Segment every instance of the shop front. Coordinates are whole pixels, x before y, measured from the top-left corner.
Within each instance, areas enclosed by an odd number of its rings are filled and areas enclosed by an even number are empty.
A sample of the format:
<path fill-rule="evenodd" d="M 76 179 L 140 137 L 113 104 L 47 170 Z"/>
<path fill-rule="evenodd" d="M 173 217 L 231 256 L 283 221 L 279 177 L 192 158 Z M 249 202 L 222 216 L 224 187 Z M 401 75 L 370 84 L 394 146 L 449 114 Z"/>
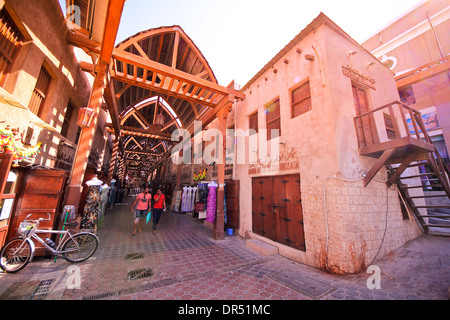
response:
<path fill-rule="evenodd" d="M 173 190 L 169 196 L 171 200 L 170 205 L 173 212 L 192 215 L 193 218 L 201 220 L 207 226 L 213 229 L 216 221 L 217 206 L 220 205 L 217 201 L 217 190 L 218 186 L 217 181 L 218 166 L 215 164 L 207 165 L 206 163 L 198 164 L 180 164 L 180 169 L 169 159 L 166 163 L 166 175 L 164 178 L 164 187 L 168 190 Z M 230 235 L 236 233 L 239 228 L 239 203 L 240 185 L 239 180 L 233 179 L 234 165 L 228 163 L 225 167 L 224 187 L 225 195 L 223 204 L 225 215 L 225 222 L 224 227 Z M 180 188 L 176 189 L 177 174 L 179 169 L 180 177 Z"/>

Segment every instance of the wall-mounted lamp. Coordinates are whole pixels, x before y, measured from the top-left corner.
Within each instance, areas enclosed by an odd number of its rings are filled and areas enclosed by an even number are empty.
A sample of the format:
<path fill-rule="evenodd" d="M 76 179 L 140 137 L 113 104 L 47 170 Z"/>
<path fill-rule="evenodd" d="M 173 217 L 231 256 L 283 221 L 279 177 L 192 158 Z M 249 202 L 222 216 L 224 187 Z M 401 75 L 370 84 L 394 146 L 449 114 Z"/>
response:
<path fill-rule="evenodd" d="M 373 62 L 371 62 L 366 65 L 366 69 L 368 69 L 376 64 L 374 63 L 376 62 L 371 61 Z"/>
<path fill-rule="evenodd" d="M 351 51 L 346 55 L 349 57 L 353 56 L 354 55 L 358 54 L 359 53 L 355 50 Z"/>
<path fill-rule="evenodd" d="M 86 107 L 82 108 L 81 108 L 78 115 L 77 124 L 79 126 L 82 128 L 86 128 L 91 126 L 93 120 L 95 115 L 95 111 L 92 108 Z"/>
<path fill-rule="evenodd" d="M 164 119 L 164 115 L 160 113 L 157 115 L 156 116 L 155 121 L 155 125 L 160 127 L 164 127 L 164 123 L 165 123 Z"/>

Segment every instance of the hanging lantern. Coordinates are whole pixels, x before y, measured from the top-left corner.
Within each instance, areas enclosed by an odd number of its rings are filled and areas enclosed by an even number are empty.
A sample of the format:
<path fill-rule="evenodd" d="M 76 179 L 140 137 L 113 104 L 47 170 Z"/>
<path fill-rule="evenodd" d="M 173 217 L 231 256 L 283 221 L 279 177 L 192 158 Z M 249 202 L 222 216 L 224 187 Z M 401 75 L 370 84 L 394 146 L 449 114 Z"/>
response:
<path fill-rule="evenodd" d="M 160 113 L 157 115 L 156 116 L 155 121 L 155 125 L 161 127 L 165 126 L 164 125 L 164 115 Z"/>
<path fill-rule="evenodd" d="M 81 108 L 78 115 L 77 125 L 81 127 L 82 128 L 90 127 L 91 124 L 94 117 L 94 110 L 88 107 L 84 107 L 86 108 Z"/>

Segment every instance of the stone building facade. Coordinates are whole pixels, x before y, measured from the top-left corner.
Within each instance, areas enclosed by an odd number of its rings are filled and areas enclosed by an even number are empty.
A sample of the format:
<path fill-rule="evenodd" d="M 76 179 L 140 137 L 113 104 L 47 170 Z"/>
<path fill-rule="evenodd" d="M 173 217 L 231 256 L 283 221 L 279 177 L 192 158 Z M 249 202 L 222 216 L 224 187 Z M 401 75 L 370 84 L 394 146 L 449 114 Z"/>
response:
<path fill-rule="evenodd" d="M 91 92 L 93 77 L 80 68 L 80 61 L 86 60 L 90 58 L 84 51 L 69 44 L 66 39 L 69 31 L 66 25 L 66 21 L 58 1 L 11 1 L 2 2 L 2 14 L 18 31 L 20 38 L 16 54 L 9 67 L 3 71 L 1 85 L 5 95 L 26 107 L 43 121 L 55 129 L 47 130 L 38 127 L 35 133 L 37 141 L 42 143 L 41 151 L 33 163 L 51 168 L 59 168 L 69 171 L 75 155 L 80 129 L 77 125 L 77 118 L 79 109 L 88 105 Z M 105 128 L 108 115 L 103 111 L 100 115 L 100 123 L 96 138 L 92 147 L 92 154 L 91 165 L 100 169 L 104 158 L 101 157 L 106 146 L 106 157 L 110 157 L 109 136 Z M 12 112 L 3 114 L 0 120 L 14 128 L 18 128 L 21 133 L 27 130 L 30 120 L 27 116 L 17 117 L 12 108 Z"/>
<path fill-rule="evenodd" d="M 320 14 L 255 76 L 242 89 L 247 99 L 236 104 L 235 121 L 230 118 L 230 126 L 247 131 L 253 128 L 258 132 L 247 137 L 248 162 L 236 165 L 236 176 L 240 181 L 240 235 L 248 239 L 258 239 L 277 247 L 280 254 L 294 260 L 316 267 L 339 273 L 362 271 L 375 259 L 419 236 L 420 231 L 413 217 L 405 218 L 402 213 L 399 197 L 394 187 L 390 188 L 386 185 L 387 172 L 383 168 L 366 188 L 363 183 L 363 178 L 377 160 L 359 154 L 354 119 L 356 115 L 354 91 L 359 89 L 365 93 L 371 110 L 399 99 L 393 73 L 328 18 L 324 14 Z M 265 137 L 266 128 L 280 129 L 280 137 L 270 140 Z M 377 126 L 379 140 L 387 139 L 384 125 Z M 293 212 L 281 217 L 282 206 Z M 266 142 L 268 146 L 267 158 L 263 149 Z M 270 148 L 280 150 L 270 155 Z M 300 206 L 293 206 L 292 200 L 299 202 Z M 373 119 L 377 124 L 380 119 Z M 260 190 L 258 184 L 264 185 Z"/>

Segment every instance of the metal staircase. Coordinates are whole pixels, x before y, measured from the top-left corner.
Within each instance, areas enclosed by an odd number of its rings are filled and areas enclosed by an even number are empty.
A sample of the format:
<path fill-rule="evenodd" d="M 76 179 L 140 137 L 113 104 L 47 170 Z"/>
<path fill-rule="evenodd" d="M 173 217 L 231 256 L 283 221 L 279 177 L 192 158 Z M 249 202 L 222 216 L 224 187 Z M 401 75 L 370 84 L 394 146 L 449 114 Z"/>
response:
<path fill-rule="evenodd" d="M 413 213 L 424 232 L 430 234 L 450 236 L 450 172 L 448 167 L 444 162 L 428 134 L 420 113 L 399 101 L 395 101 L 386 105 L 361 115 L 355 117 L 355 126 L 357 134 L 360 154 L 378 159 L 364 178 L 364 186 L 367 186 L 383 166 L 387 167 L 389 175 L 386 183 L 390 186 L 396 184 L 400 195 L 406 207 Z M 391 131 L 390 140 L 372 142 L 366 137 L 367 131 L 373 135 L 373 130 L 382 130 Z M 374 121 L 380 113 L 389 119 L 387 126 L 363 130 L 364 126 Z M 410 116 L 411 127 L 408 123 L 406 115 Z"/>
<path fill-rule="evenodd" d="M 409 164 L 408 168 L 417 167 L 420 174 L 414 176 L 400 175 L 396 181 L 399 191 L 406 203 L 407 207 L 413 212 L 425 233 L 432 234 L 450 236 L 450 172 L 448 167 L 443 160 L 435 147 L 433 151 L 428 153 L 424 160 Z M 416 120 L 419 126 L 423 136 L 423 140 L 434 145 L 428 134 L 419 114 L 415 114 Z M 413 178 L 420 178 L 420 185 L 409 185 L 404 183 L 404 180 Z M 412 196 L 410 190 L 422 188 L 424 194 Z"/>
<path fill-rule="evenodd" d="M 408 166 L 410 168 L 418 168 L 419 173 L 416 175 L 408 175 L 404 174 L 399 177 L 396 182 L 397 188 L 407 208 L 413 213 L 417 220 L 423 231 L 428 234 L 450 236 L 450 202 L 449 177 L 448 167 L 443 164 L 443 166 L 436 166 L 438 159 L 431 158 L 438 152 L 430 154 L 430 159 L 418 161 Z M 411 184 L 407 182 L 414 178 L 418 178 L 420 182 Z M 391 173 L 395 168 L 392 166 L 387 166 Z"/>

